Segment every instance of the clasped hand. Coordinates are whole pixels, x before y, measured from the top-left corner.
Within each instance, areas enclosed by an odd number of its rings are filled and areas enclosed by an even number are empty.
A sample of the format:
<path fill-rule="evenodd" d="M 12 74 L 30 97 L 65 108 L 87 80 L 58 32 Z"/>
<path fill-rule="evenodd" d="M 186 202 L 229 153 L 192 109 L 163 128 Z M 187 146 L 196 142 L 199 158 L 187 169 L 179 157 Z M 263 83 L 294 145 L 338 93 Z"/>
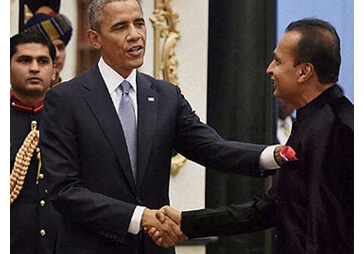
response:
<path fill-rule="evenodd" d="M 187 239 L 186 235 L 182 232 L 180 227 L 181 223 L 181 212 L 172 208 L 168 206 L 165 206 L 158 210 L 153 210 L 146 208 L 144 212 L 142 217 L 141 224 L 144 230 L 149 236 L 157 245 L 162 247 L 167 248 L 175 246 L 179 242 L 184 241 Z"/>

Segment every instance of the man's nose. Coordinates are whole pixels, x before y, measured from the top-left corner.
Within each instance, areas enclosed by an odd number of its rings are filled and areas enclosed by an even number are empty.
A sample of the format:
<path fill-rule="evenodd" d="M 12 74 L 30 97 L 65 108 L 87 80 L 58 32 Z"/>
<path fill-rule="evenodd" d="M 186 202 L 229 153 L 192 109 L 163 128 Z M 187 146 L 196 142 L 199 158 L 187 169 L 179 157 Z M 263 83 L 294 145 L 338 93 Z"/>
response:
<path fill-rule="evenodd" d="M 58 58 L 60 57 L 60 52 L 57 46 L 54 45 L 55 51 L 55 57 Z"/>
<path fill-rule="evenodd" d="M 131 25 L 129 29 L 129 38 L 135 40 L 140 38 L 141 36 L 137 28 L 133 25 Z"/>
<path fill-rule="evenodd" d="M 272 76 L 273 74 L 273 60 L 268 67 L 267 66 L 266 73 L 267 75 Z"/>
<path fill-rule="evenodd" d="M 39 64 L 37 60 L 33 60 L 30 65 L 30 71 L 34 72 L 38 72 L 39 70 Z"/>

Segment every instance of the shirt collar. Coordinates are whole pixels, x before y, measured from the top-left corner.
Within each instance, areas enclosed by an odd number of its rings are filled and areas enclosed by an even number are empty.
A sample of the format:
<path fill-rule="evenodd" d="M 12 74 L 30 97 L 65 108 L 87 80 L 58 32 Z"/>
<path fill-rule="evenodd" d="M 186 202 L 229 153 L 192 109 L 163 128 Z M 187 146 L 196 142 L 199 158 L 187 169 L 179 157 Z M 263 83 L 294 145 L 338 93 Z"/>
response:
<path fill-rule="evenodd" d="M 336 84 L 334 84 L 334 85 L 326 90 L 322 93 L 316 98 L 306 105 L 297 111 L 297 121 L 299 121 L 303 119 L 312 115 L 316 110 L 332 100 L 336 99 L 343 96 L 343 94 L 341 88 Z"/>
<path fill-rule="evenodd" d="M 11 93 L 11 99 L 10 97 L 11 107 L 13 108 L 18 111 L 19 111 L 31 114 L 36 114 L 42 111 L 44 107 L 44 101 L 42 100 L 39 102 L 33 105 L 29 105 L 24 103 L 20 101 Z"/>
<path fill-rule="evenodd" d="M 98 63 L 98 66 L 100 70 L 100 72 L 106 84 L 109 94 L 113 93 L 119 86 L 124 80 L 124 78 L 108 65 L 105 62 L 102 57 L 101 57 Z M 132 89 L 136 92 L 136 87 L 137 89 L 136 82 L 136 69 L 134 69 L 131 73 L 126 79 L 131 85 Z"/>

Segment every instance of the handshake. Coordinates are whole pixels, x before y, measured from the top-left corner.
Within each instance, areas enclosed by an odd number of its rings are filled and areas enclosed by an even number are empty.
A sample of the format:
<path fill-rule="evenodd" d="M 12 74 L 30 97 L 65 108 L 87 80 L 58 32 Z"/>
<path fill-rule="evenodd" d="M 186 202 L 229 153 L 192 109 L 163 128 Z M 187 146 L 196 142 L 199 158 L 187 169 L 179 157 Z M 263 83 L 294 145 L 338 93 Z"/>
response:
<path fill-rule="evenodd" d="M 141 224 L 144 230 L 155 243 L 159 246 L 166 248 L 173 247 L 179 242 L 187 240 L 187 236 L 181 231 L 181 212 L 172 208 L 168 206 L 164 206 L 158 210 L 145 209 L 141 220 Z"/>

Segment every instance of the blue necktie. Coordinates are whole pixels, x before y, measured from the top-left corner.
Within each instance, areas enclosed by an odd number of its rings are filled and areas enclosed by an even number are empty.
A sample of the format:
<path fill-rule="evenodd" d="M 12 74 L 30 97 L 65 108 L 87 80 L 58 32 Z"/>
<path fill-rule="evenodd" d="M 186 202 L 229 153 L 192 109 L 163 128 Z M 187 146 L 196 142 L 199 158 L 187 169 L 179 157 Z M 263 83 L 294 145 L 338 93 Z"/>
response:
<path fill-rule="evenodd" d="M 122 96 L 119 106 L 118 111 L 119 118 L 123 129 L 126 141 L 133 174 L 136 183 L 137 176 L 136 172 L 137 168 L 137 128 L 136 124 L 135 113 L 132 101 L 129 94 L 130 89 L 131 85 L 128 81 L 124 80 L 121 84 Z"/>

